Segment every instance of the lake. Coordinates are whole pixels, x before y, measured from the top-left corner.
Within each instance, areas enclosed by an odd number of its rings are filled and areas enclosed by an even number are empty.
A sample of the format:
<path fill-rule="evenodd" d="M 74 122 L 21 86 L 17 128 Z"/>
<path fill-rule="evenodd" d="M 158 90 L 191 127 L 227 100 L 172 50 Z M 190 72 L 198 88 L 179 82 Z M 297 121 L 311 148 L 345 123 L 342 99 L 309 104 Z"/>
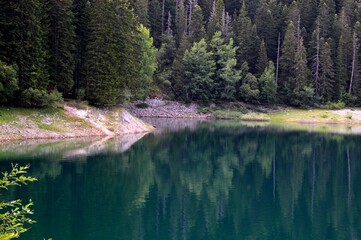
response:
<path fill-rule="evenodd" d="M 352 135 L 292 130 L 269 126 L 247 126 L 232 121 L 204 122 L 181 120 L 154 120 L 159 127 L 155 133 L 134 135 L 113 139 L 82 139 L 62 141 L 32 141 L 1 144 L 0 149 L 0 162 L 1 170 L 9 169 L 10 163 L 31 164 L 29 174 L 39 179 L 27 186 L 11 190 L 5 198 L 33 199 L 35 214 L 31 217 L 38 222 L 19 238 L 25 240 L 41 240 L 50 238 L 54 240 L 107 239 L 223 239 L 361 239 L 361 135 Z"/>

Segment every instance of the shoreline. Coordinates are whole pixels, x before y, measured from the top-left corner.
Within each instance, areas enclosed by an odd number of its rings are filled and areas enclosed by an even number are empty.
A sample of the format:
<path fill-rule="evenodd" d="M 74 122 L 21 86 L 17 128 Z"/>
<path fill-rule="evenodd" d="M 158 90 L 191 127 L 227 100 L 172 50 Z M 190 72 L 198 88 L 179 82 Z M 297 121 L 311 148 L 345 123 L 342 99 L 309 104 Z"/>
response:
<path fill-rule="evenodd" d="M 284 107 L 267 107 L 247 105 L 240 103 L 233 103 L 229 106 L 219 106 L 201 107 L 195 103 L 187 104 L 159 99 L 149 99 L 144 102 L 140 101 L 118 107 L 104 108 L 97 108 L 84 105 L 74 102 L 66 102 L 63 109 L 31 109 L 9 108 L 0 108 L 0 142 L 46 139 L 51 140 L 60 140 L 93 137 L 119 137 L 130 134 L 146 133 L 154 131 L 155 127 L 138 118 L 183 119 L 204 121 L 215 120 L 229 120 L 238 121 L 242 123 L 269 124 L 277 126 L 286 125 L 294 126 L 298 125 L 302 128 L 328 128 L 332 126 L 336 128 L 348 128 L 361 129 L 361 110 L 349 109 L 333 110 L 315 109 L 307 110 Z M 146 102 L 146 106 L 138 105 Z M 361 133 L 360 129 L 355 131 Z"/>
<path fill-rule="evenodd" d="M 111 136 L 109 137 L 123 136 L 128 134 L 145 133 L 154 131 L 154 127 L 133 116 L 123 108 L 119 107 L 108 108 L 80 107 L 72 103 L 66 103 L 63 109 L 31 109 L 9 108 L 0 108 L 0 142 L 9 141 L 37 139 L 65 139 L 91 137 L 102 137 Z"/>

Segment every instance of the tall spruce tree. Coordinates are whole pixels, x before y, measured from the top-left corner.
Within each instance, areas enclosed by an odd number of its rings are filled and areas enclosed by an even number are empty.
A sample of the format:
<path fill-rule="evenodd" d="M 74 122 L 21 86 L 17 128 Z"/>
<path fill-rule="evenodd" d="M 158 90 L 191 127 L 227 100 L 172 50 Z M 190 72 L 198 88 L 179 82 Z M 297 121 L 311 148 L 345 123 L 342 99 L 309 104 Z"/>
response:
<path fill-rule="evenodd" d="M 161 26 L 162 28 L 161 8 L 160 4 L 158 0 L 150 0 L 148 3 L 148 17 L 150 28 L 151 34 L 154 40 L 154 42 L 155 46 L 159 47 L 161 43 L 162 30 Z"/>
<path fill-rule="evenodd" d="M 254 22 L 257 27 L 257 35 L 262 39 L 263 39 L 266 51 L 270 52 L 271 53 L 275 53 L 277 48 L 278 31 L 277 31 L 274 18 L 273 17 L 269 4 L 266 0 L 261 0 L 258 8 L 257 9 L 255 17 Z M 265 64 L 267 67 L 267 60 Z M 261 71 L 263 72 L 264 68 Z"/>
<path fill-rule="evenodd" d="M 118 52 L 119 52 L 118 40 L 115 30 L 116 18 L 112 4 L 107 0 L 94 0 L 89 13 L 90 18 L 89 29 L 89 36 L 86 51 L 85 71 L 87 82 L 88 82 L 86 91 L 87 97 L 90 103 L 97 105 L 115 104 L 120 94 L 120 82 L 121 82 L 119 69 L 120 61 Z"/>
<path fill-rule="evenodd" d="M 28 0 L 8 1 L 2 0 L 0 3 L 0 7 L 2 14 L 0 14 L 1 41 L 5 45 L 0 48 L 0 55 L 5 62 L 9 64 L 16 64 L 18 73 L 19 85 L 19 89 L 21 92 L 30 88 L 37 89 L 48 90 L 49 80 L 49 75 L 47 63 L 47 54 L 45 42 L 45 35 L 42 24 L 43 10 L 43 3 L 39 0 Z"/>
<path fill-rule="evenodd" d="M 336 68 L 337 70 L 336 77 L 337 81 L 335 85 L 335 99 L 340 99 L 343 93 L 345 93 L 349 82 L 351 70 L 352 62 L 352 34 L 350 26 L 347 18 L 344 11 L 342 10 L 339 17 L 338 23 L 341 30 L 338 43 L 337 50 Z"/>
<path fill-rule="evenodd" d="M 321 37 L 320 44 L 320 69 L 319 90 L 321 101 L 324 102 L 331 101 L 333 96 L 334 90 L 333 88 L 335 72 L 334 74 L 334 64 L 332 58 L 331 48 L 327 41 L 326 41 L 322 38 Z"/>
<path fill-rule="evenodd" d="M 293 67 L 294 67 L 296 62 L 295 57 L 297 49 L 297 39 L 295 33 L 295 27 L 292 21 L 288 25 L 286 31 L 283 43 L 282 50 L 282 54 L 280 58 L 280 63 L 281 71 L 279 84 L 280 88 L 281 97 L 286 101 L 292 97 L 292 83 L 294 76 L 294 71 Z"/>
<path fill-rule="evenodd" d="M 74 94 L 76 97 L 81 99 L 85 97 L 85 91 L 87 84 L 86 79 L 84 75 L 85 73 L 84 64 L 85 60 L 86 46 L 88 38 L 88 24 L 90 21 L 89 16 L 90 4 L 88 0 L 73 0 L 73 8 L 75 31 L 75 52 L 74 56 L 75 62 L 74 77 L 73 75 L 74 83 Z"/>
<path fill-rule="evenodd" d="M 238 63 L 242 64 L 245 60 L 249 65 L 251 73 L 252 71 L 254 73 L 258 54 L 259 43 L 259 39 L 257 33 L 256 26 L 252 24 L 251 20 L 248 15 L 246 8 L 246 6 L 243 2 L 243 4 L 236 22 L 234 29 L 236 44 L 239 48 L 238 49 L 237 57 Z"/>
<path fill-rule="evenodd" d="M 306 88 L 310 88 L 310 74 L 311 76 L 307 63 L 307 55 L 306 50 L 303 43 L 303 37 L 302 39 L 301 37 L 299 46 L 297 49 L 295 56 L 295 64 L 293 68 L 293 73 L 294 71 L 293 78 L 293 82 L 291 86 L 293 91 L 293 95 L 290 99 L 291 104 L 298 105 L 308 105 L 309 101 L 313 94 L 313 90 L 311 97 L 308 92 Z"/>
<path fill-rule="evenodd" d="M 48 41 L 47 41 L 49 48 L 49 69 L 51 84 L 57 88 L 61 92 L 66 95 L 71 95 L 74 82 L 73 80 L 73 76 L 75 65 L 74 52 L 75 54 L 75 33 L 74 16 L 72 10 L 72 0 L 66 0 L 62 1 L 54 0 L 46 0 L 46 22 L 48 27 Z"/>
<path fill-rule="evenodd" d="M 275 67 L 272 61 L 269 61 L 268 65 L 264 70 L 262 74 L 259 79 L 259 88 L 260 94 L 259 98 L 260 102 L 270 104 L 274 103 L 276 100 L 277 87 L 276 83 L 275 74 Z"/>
<path fill-rule="evenodd" d="M 186 33 L 187 25 L 186 18 L 186 14 L 185 10 L 184 1 L 183 0 L 179 0 L 178 7 L 176 13 L 175 26 L 176 24 L 176 40 L 177 46 L 179 46 L 182 38 Z"/>
<path fill-rule="evenodd" d="M 202 10 L 199 5 L 196 5 L 194 8 L 189 28 L 189 33 L 191 41 L 192 42 L 199 42 L 201 39 L 206 37 L 206 34 L 204 26 L 204 19 L 203 15 Z"/>
<path fill-rule="evenodd" d="M 222 29 L 222 23 L 224 11 L 224 4 L 223 0 L 214 0 L 212 7 L 210 18 L 209 18 L 207 26 L 207 35 L 210 40 L 216 31 L 221 31 Z"/>
<path fill-rule="evenodd" d="M 124 91 L 129 91 L 133 94 L 142 85 L 142 81 L 139 77 L 140 64 L 142 57 L 136 50 L 140 48 L 138 46 L 140 39 L 136 29 L 137 24 L 133 13 L 129 8 L 129 4 L 124 0 L 117 1 L 101 0 L 94 0 L 90 10 L 89 36 L 86 51 L 85 73 L 88 82 L 87 89 L 87 99 L 93 104 L 99 105 L 114 104 L 122 99 Z"/>
<path fill-rule="evenodd" d="M 134 9 L 137 16 L 137 18 L 139 22 L 140 23 L 147 27 L 149 27 L 149 23 L 148 8 L 149 3 L 148 0 L 135 0 L 134 3 Z"/>
<path fill-rule="evenodd" d="M 175 58 L 173 62 L 173 69 L 172 88 L 174 95 L 176 99 L 185 101 L 189 101 L 190 97 L 189 92 L 189 88 L 187 88 L 187 91 L 184 91 L 184 87 L 189 85 L 184 83 L 185 76 L 184 76 L 186 69 L 183 62 L 183 58 L 185 53 L 192 45 L 189 39 L 189 35 L 184 34 L 181 39 L 180 44 L 176 52 Z"/>
<path fill-rule="evenodd" d="M 268 60 L 266 48 L 264 40 L 262 40 L 260 44 L 258 55 L 258 56 L 257 62 L 256 69 L 258 76 L 259 76 L 263 73 L 265 69 L 268 65 Z"/>
<path fill-rule="evenodd" d="M 139 76 L 140 82 L 138 90 L 135 92 L 136 98 L 144 99 L 148 96 L 151 84 L 152 84 L 153 75 L 156 69 L 156 55 L 157 51 L 153 45 L 153 39 L 150 35 L 150 31 L 142 25 L 138 28 L 140 36 L 140 48 L 142 55 L 140 66 Z"/>
<path fill-rule="evenodd" d="M 234 100 L 236 92 L 236 83 L 240 81 L 241 77 L 240 75 L 240 71 L 236 69 L 237 62 L 236 57 L 236 52 L 237 48 L 233 46 L 233 39 L 231 38 L 227 44 L 222 37 L 222 33 L 219 31 L 217 31 L 212 38 L 210 44 L 210 48 L 213 55 L 213 58 L 216 64 L 216 73 L 214 77 L 214 98 L 221 100 Z"/>
<path fill-rule="evenodd" d="M 207 101 L 212 99 L 213 85 L 214 87 L 213 79 L 215 63 L 212 57 L 212 53 L 207 51 L 207 45 L 204 39 L 199 42 L 194 43 L 190 51 L 185 52 L 183 60 L 185 68 L 185 81 L 184 90 L 186 93 L 186 100 Z"/>
<path fill-rule="evenodd" d="M 173 70 L 172 65 L 175 57 L 176 51 L 176 46 L 174 37 L 169 33 L 165 33 L 167 34 L 164 34 L 162 40 L 162 44 L 158 52 L 157 53 L 157 69 L 155 75 L 155 79 L 157 84 L 163 91 L 169 95 L 171 95 L 171 82 L 173 75 Z"/>

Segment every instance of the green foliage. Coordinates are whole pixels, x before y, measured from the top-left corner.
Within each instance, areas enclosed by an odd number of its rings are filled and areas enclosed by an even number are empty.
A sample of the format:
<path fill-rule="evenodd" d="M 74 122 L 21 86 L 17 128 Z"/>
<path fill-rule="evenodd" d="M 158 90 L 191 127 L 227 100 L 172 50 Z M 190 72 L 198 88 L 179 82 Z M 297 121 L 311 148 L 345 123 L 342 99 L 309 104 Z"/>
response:
<path fill-rule="evenodd" d="M 72 11 L 72 0 L 55 1 L 53 0 L 45 0 L 46 12 L 46 21 L 48 28 L 48 39 L 47 41 L 49 49 L 49 62 L 48 60 L 51 85 L 56 87 L 57 89 L 64 94 L 68 93 L 70 95 L 74 83 L 73 78 L 73 74 L 75 66 L 74 51 L 75 53 L 75 34 L 74 15 Z"/>
<path fill-rule="evenodd" d="M 168 93 L 169 95 L 169 89 L 171 85 L 171 81 L 173 76 L 173 72 L 172 65 L 175 57 L 176 51 L 176 49 L 175 40 L 173 36 L 169 34 L 165 34 L 162 38 L 162 44 L 160 48 L 157 53 L 156 59 L 157 63 L 157 68 L 155 74 L 155 80 L 158 86 L 160 86 L 163 90 L 163 91 Z"/>
<path fill-rule="evenodd" d="M 325 105 L 321 106 L 326 109 L 336 110 L 345 108 L 346 104 L 344 102 L 340 101 L 336 102 L 327 102 Z"/>
<path fill-rule="evenodd" d="M 224 11 L 224 4 L 223 0 L 215 0 L 214 2 L 213 0 L 213 5 L 211 11 L 210 17 L 208 21 L 207 30 L 207 34 L 209 39 L 211 39 L 215 32 L 223 30 L 222 29 L 222 23 Z"/>
<path fill-rule="evenodd" d="M 47 53 L 44 28 L 42 24 L 42 14 L 43 12 L 41 0 L 20 0 L 18 1 L 0 1 L 0 8 L 2 13 L 0 16 L 0 25 L 2 40 L 5 44 L 0 47 L 0 55 L 3 60 L 10 65 L 15 64 L 18 66 L 18 77 L 20 90 L 24 90 L 31 87 L 41 89 L 45 89 L 48 87 L 49 77 L 47 62 Z"/>
<path fill-rule="evenodd" d="M 153 45 L 153 40 L 150 36 L 150 32 L 147 28 L 142 25 L 140 25 L 138 29 L 140 34 L 140 50 L 142 54 L 141 65 L 140 63 L 141 68 L 140 70 L 139 77 L 141 82 L 139 87 L 135 93 L 136 97 L 144 99 L 148 96 L 149 89 L 153 79 L 153 75 L 156 69 L 156 57 L 157 51 Z"/>
<path fill-rule="evenodd" d="M 306 49 L 303 45 L 303 41 L 301 37 L 300 42 L 298 48 L 295 55 L 295 64 L 293 68 L 294 77 L 293 80 L 292 84 L 293 94 L 292 98 L 290 100 L 291 104 L 297 105 L 301 105 L 306 104 L 307 106 L 309 101 L 308 99 L 310 96 L 310 92 L 309 86 L 310 72 L 308 68 L 307 61 Z M 312 89 L 312 93 L 311 97 L 313 95 L 313 91 Z"/>
<path fill-rule="evenodd" d="M 187 50 L 184 55 L 183 61 L 185 68 L 185 77 L 184 90 L 186 93 L 186 100 L 196 100 L 206 101 L 212 99 L 212 95 L 214 84 L 212 78 L 214 74 L 215 63 L 212 57 L 212 53 L 207 51 L 207 45 L 204 39 L 199 42 L 194 43 L 190 51 Z"/>
<path fill-rule="evenodd" d="M 16 72 L 17 67 L 13 65 L 13 66 L 6 65 L 4 62 L 0 61 L 0 103 L 4 104 L 5 103 L 11 103 L 11 102 L 14 98 L 14 96 L 15 92 L 19 89 L 18 85 L 18 81 L 17 70 Z"/>
<path fill-rule="evenodd" d="M 206 32 L 204 26 L 204 17 L 202 13 L 202 10 L 199 5 L 196 5 L 193 11 L 191 20 L 189 28 L 189 34 L 191 37 L 191 41 L 194 42 L 199 42 L 201 39 L 206 37 Z"/>
<path fill-rule="evenodd" d="M 31 207 L 33 204 L 32 200 L 29 200 L 29 203 L 24 205 L 21 200 L 17 199 L 12 201 L 7 202 L 1 201 L 0 204 L 0 239 L 10 239 L 19 237 L 20 234 L 27 231 L 26 226 L 35 222 L 27 216 L 33 214 Z M 11 187 L 25 185 L 27 185 L 27 183 L 36 181 L 36 179 L 25 175 L 30 165 L 23 166 L 19 166 L 16 164 L 12 166 L 12 170 L 9 172 L 3 172 L 0 181 L 0 189 L 7 190 Z"/>
<path fill-rule="evenodd" d="M 259 51 L 259 55 L 256 67 L 257 72 L 259 75 L 257 76 L 261 75 L 267 66 L 268 64 L 268 59 L 265 44 L 264 40 L 262 40 L 260 44 Z"/>
<path fill-rule="evenodd" d="M 260 98 L 260 102 L 266 103 L 270 104 L 275 102 L 276 98 L 277 84 L 276 86 L 275 77 L 275 69 L 274 65 L 272 61 L 270 61 L 268 65 L 265 69 L 260 78 L 259 79 Z"/>
<path fill-rule="evenodd" d="M 241 98 L 248 102 L 257 103 L 259 103 L 258 102 L 260 95 L 259 85 L 257 79 L 253 74 L 249 73 L 247 73 L 244 79 L 240 88 L 240 92 Z"/>
<path fill-rule="evenodd" d="M 234 25 L 234 31 L 236 44 L 239 48 L 238 47 L 237 57 L 238 63 L 242 64 L 243 62 L 247 61 L 251 70 L 254 71 L 256 66 L 259 44 L 259 39 L 257 33 L 256 26 L 252 24 L 250 17 L 249 17 L 244 2 L 237 19 Z"/>
<path fill-rule="evenodd" d="M 334 85 L 334 75 L 335 77 L 334 68 L 334 64 L 333 64 L 330 45 L 325 41 L 321 38 L 320 49 L 320 95 L 323 101 L 329 101 L 332 99 L 334 91 L 333 87 Z"/>
<path fill-rule="evenodd" d="M 20 105 L 23 107 L 31 107 L 40 108 L 53 107 L 57 107 L 59 102 L 61 101 L 62 97 L 61 93 L 60 93 L 56 91 L 50 93 L 46 92 L 48 91 L 30 88 L 26 90 L 24 90 L 21 94 L 20 101 Z"/>
<path fill-rule="evenodd" d="M 216 70 L 214 84 L 214 88 L 215 94 L 214 98 L 221 100 L 234 100 L 236 92 L 236 83 L 240 81 L 241 77 L 241 71 L 236 69 L 237 62 L 236 57 L 236 53 L 237 47 L 233 47 L 233 39 L 231 38 L 227 45 L 225 42 L 220 31 L 217 31 L 212 38 L 210 44 L 210 49 L 213 54 L 213 58 L 216 64 Z"/>
<path fill-rule="evenodd" d="M 186 14 L 185 10 L 184 1 L 182 0 L 180 0 L 178 4 L 178 8 L 176 14 L 176 20 L 175 18 L 176 24 L 176 40 L 177 46 L 180 46 L 181 42 L 182 39 L 185 34 L 187 26 L 186 18 Z"/>

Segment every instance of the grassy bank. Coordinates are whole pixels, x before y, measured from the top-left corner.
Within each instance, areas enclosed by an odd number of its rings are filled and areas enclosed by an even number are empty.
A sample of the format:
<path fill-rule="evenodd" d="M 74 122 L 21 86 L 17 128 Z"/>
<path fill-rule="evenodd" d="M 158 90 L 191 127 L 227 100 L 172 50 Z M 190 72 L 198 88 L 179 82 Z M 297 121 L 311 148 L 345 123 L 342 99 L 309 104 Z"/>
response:
<path fill-rule="evenodd" d="M 287 122 L 292 123 L 308 123 L 312 124 L 316 123 L 325 124 L 361 124 L 361 110 L 357 109 L 328 110 L 322 109 L 314 109 L 306 110 L 302 109 L 288 108 L 270 109 L 264 108 L 260 110 L 258 109 L 253 110 L 241 108 L 237 109 L 233 108 L 227 109 L 226 107 L 225 109 L 221 109 L 207 110 L 212 114 L 213 118 L 218 119 L 229 119 L 247 121 L 258 121 L 274 123 L 283 123 Z"/>

